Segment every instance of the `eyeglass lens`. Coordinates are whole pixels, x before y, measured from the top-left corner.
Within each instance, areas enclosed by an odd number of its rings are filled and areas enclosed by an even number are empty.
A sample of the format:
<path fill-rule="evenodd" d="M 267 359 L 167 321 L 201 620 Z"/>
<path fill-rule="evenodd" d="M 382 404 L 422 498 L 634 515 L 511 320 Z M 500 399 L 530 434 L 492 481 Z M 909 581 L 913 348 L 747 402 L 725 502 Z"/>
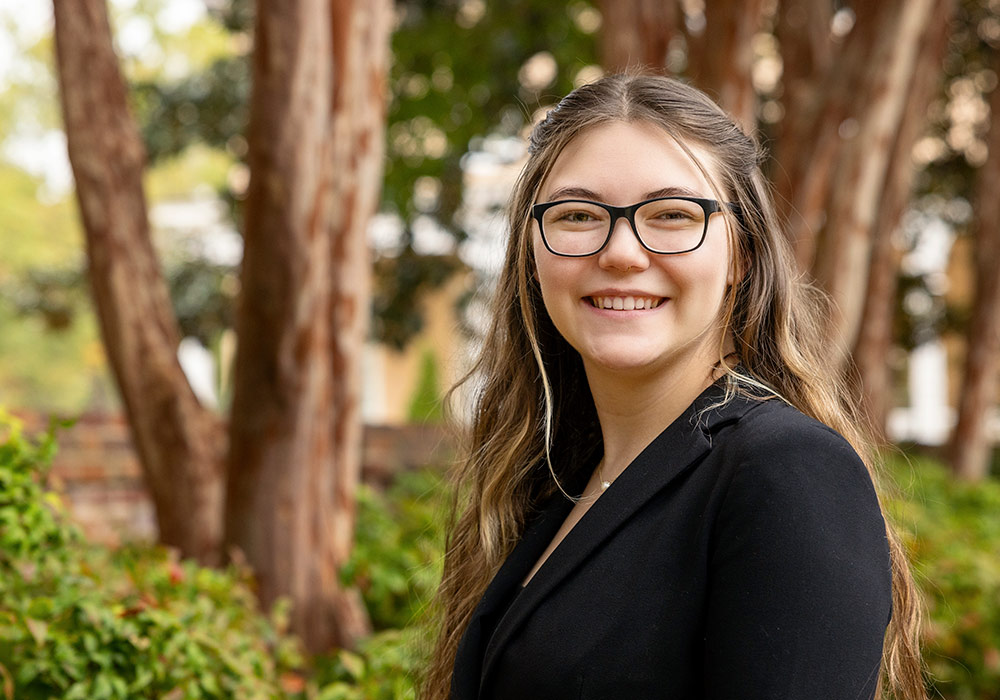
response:
<path fill-rule="evenodd" d="M 698 203 L 680 199 L 659 199 L 644 204 L 636 210 L 634 218 L 637 233 L 645 246 L 657 252 L 666 253 L 681 252 L 696 248 L 700 243 L 706 227 L 706 216 L 703 207 Z M 611 214 L 605 209 L 595 204 L 581 201 L 565 201 L 548 208 L 542 215 L 542 233 L 553 252 L 569 255 L 585 255 L 595 253 L 605 244 L 611 230 Z"/>

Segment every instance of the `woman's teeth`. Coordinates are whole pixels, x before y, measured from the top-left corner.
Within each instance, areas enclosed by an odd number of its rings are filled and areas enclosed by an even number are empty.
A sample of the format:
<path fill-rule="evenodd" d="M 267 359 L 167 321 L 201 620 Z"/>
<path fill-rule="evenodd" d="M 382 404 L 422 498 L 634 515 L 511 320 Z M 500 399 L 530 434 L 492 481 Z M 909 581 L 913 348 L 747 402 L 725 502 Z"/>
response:
<path fill-rule="evenodd" d="M 628 296 L 622 297 L 602 296 L 604 297 L 591 297 L 590 300 L 593 306 L 597 308 L 619 310 L 631 310 L 652 309 L 658 307 L 663 298 L 641 297 Z"/>

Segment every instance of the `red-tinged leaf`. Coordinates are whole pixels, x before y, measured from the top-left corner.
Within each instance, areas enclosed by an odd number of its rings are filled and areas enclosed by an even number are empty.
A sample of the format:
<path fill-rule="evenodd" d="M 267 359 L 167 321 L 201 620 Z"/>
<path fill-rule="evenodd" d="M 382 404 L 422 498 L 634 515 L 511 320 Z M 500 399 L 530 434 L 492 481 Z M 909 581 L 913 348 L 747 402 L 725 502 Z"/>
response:
<path fill-rule="evenodd" d="M 3 686 L 2 684 L 4 696 L 7 700 L 13 700 L 14 696 L 14 683 L 10 673 L 3 664 L 0 664 L 0 677 L 2 677 Z"/>
<path fill-rule="evenodd" d="M 283 691 L 289 693 L 300 693 L 304 692 L 306 685 L 305 679 L 300 674 L 292 672 L 284 672 L 280 679 L 280 684 Z"/>
<path fill-rule="evenodd" d="M 48 625 L 43 621 L 30 618 L 26 618 L 25 623 L 28 629 L 38 646 L 44 646 L 47 636 Z"/>

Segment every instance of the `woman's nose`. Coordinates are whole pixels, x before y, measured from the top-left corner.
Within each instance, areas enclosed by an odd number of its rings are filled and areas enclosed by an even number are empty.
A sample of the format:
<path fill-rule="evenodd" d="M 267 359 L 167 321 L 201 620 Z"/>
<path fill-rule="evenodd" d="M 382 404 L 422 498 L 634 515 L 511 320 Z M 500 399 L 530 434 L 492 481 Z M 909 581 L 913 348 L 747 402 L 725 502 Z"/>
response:
<path fill-rule="evenodd" d="M 636 234 L 626 218 L 622 217 L 615 222 L 610 239 L 605 247 L 599 254 L 599 264 L 606 269 L 615 269 L 623 271 L 646 269 L 649 265 L 649 253 L 641 244 Z"/>

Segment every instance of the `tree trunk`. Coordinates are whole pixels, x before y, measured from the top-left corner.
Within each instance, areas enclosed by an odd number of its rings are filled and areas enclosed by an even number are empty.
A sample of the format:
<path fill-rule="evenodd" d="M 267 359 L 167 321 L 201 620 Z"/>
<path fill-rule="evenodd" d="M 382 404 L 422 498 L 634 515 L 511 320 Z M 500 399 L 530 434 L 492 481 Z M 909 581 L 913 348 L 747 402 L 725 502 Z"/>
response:
<path fill-rule="evenodd" d="M 600 40 L 600 54 L 603 67 L 609 72 L 618 72 L 628 69 L 661 69 L 666 66 L 670 42 L 679 29 L 679 25 L 683 20 L 683 14 L 676 0 L 601 0 L 599 4 L 603 19 Z"/>
<path fill-rule="evenodd" d="M 753 134 L 756 130 L 756 95 L 752 80 L 752 72 L 754 57 L 753 37 L 761 30 L 764 0 L 730 0 L 726 2 L 711 2 L 706 5 L 707 37 L 697 65 L 691 65 L 691 73 L 699 87 L 713 96 L 720 105 L 736 118 L 746 133 Z"/>
<path fill-rule="evenodd" d="M 176 355 L 180 335 L 151 241 L 142 181 L 145 153 L 135 124 L 128 110 L 125 87 L 114 50 L 104 0 L 54 0 L 57 71 L 69 153 L 86 240 L 91 288 L 104 344 L 126 411 L 135 444 L 155 506 L 161 541 L 204 563 L 216 562 L 221 535 L 222 472 L 221 454 L 224 431 L 215 416 L 199 404 L 181 368 Z"/>
<path fill-rule="evenodd" d="M 887 359 L 891 350 L 897 284 L 902 251 L 895 241 L 895 235 L 910 197 L 913 183 L 917 170 L 912 159 L 913 146 L 927 126 L 928 106 L 940 87 L 943 61 L 950 35 L 950 20 L 955 10 L 955 0 L 938 3 L 920 41 L 922 49 L 910 83 L 902 121 L 895 138 L 873 236 L 872 256 L 857 343 L 852 354 L 863 390 L 862 394 L 874 427 L 884 435 L 892 398 L 892 368 Z"/>
<path fill-rule="evenodd" d="M 789 119 L 797 114 L 797 122 L 784 127 L 776 148 L 778 201 L 788 221 L 788 234 L 794 246 L 800 269 L 807 272 L 813 270 L 821 234 L 826 224 L 834 175 L 860 127 L 862 113 L 869 100 L 867 89 L 882 70 L 874 58 L 880 45 L 893 45 L 892 23 L 902 0 L 880 3 L 856 23 L 826 64 L 816 63 L 823 72 L 812 75 L 808 89 L 800 87 L 799 102 Z M 801 49 L 797 40 L 781 44 L 784 65 L 792 65 Z M 822 13 L 817 11 L 810 22 L 821 22 Z M 813 47 L 817 56 L 823 56 L 824 46 Z"/>
<path fill-rule="evenodd" d="M 831 88 L 827 81 L 833 76 L 829 73 L 834 57 L 834 47 L 831 31 L 833 7 L 829 0 L 800 0 L 796 2 L 782 2 L 779 10 L 775 32 L 779 44 L 782 61 L 782 94 L 783 116 L 776 135 L 773 156 L 782 166 L 774 170 L 775 202 L 783 219 L 796 222 L 799 230 L 802 223 L 792 205 L 804 172 L 809 163 L 814 137 L 813 128 L 820 117 L 820 110 Z"/>
<path fill-rule="evenodd" d="M 816 279 L 831 296 L 837 309 L 828 327 L 832 348 L 839 352 L 837 360 L 844 361 L 855 340 L 860 320 L 870 261 L 872 234 L 882 197 L 894 136 L 898 132 L 903 117 L 907 91 L 917 63 L 918 49 L 935 4 L 941 4 L 945 0 L 897 0 L 879 24 L 879 40 L 872 64 L 881 68 L 871 75 L 870 87 L 864 91 L 866 103 L 858 118 L 857 134 L 849 142 L 840 158 L 831 190 L 828 222 L 821 241 L 814 270 Z"/>
<path fill-rule="evenodd" d="M 227 543 L 243 551 L 257 575 L 260 595 L 265 605 L 284 595 L 293 600 L 292 627 L 313 651 L 352 643 L 369 629 L 358 595 L 339 586 L 338 570 L 348 556 L 353 538 L 354 496 L 360 472 L 360 395 L 361 355 L 369 306 L 366 224 L 375 207 L 382 162 L 388 40 L 393 11 L 388 0 L 263 0 L 258 2 L 249 133 L 251 181 L 247 201 L 241 299 L 237 315 L 239 345 L 235 368 L 225 527 Z"/>
<path fill-rule="evenodd" d="M 603 19 L 600 46 L 602 64 L 609 73 L 638 68 L 660 71 L 668 69 L 668 54 L 672 40 L 681 36 L 686 43 L 688 56 L 688 72 L 701 89 L 705 90 L 737 118 L 750 133 L 756 130 L 755 116 L 756 98 L 751 79 L 753 60 L 753 36 L 760 29 L 764 0 L 741 2 L 731 0 L 711 2 L 704 13 L 709 26 L 694 34 L 685 26 L 683 9 L 677 0 L 601 0 L 600 7 Z"/>
<path fill-rule="evenodd" d="M 958 401 L 958 417 L 950 447 L 950 464 L 955 475 L 966 480 L 980 480 L 988 476 L 992 446 L 987 430 L 988 411 L 996 404 L 998 379 L 1000 375 L 1000 247 L 1000 154 L 1000 87 L 994 87 L 990 103 L 992 117 L 988 144 L 989 154 L 986 163 L 980 168 L 976 182 L 975 257 L 976 284 L 968 336 L 964 378 Z M 1000 61 L 996 61 L 993 68 L 1000 69 Z"/>

